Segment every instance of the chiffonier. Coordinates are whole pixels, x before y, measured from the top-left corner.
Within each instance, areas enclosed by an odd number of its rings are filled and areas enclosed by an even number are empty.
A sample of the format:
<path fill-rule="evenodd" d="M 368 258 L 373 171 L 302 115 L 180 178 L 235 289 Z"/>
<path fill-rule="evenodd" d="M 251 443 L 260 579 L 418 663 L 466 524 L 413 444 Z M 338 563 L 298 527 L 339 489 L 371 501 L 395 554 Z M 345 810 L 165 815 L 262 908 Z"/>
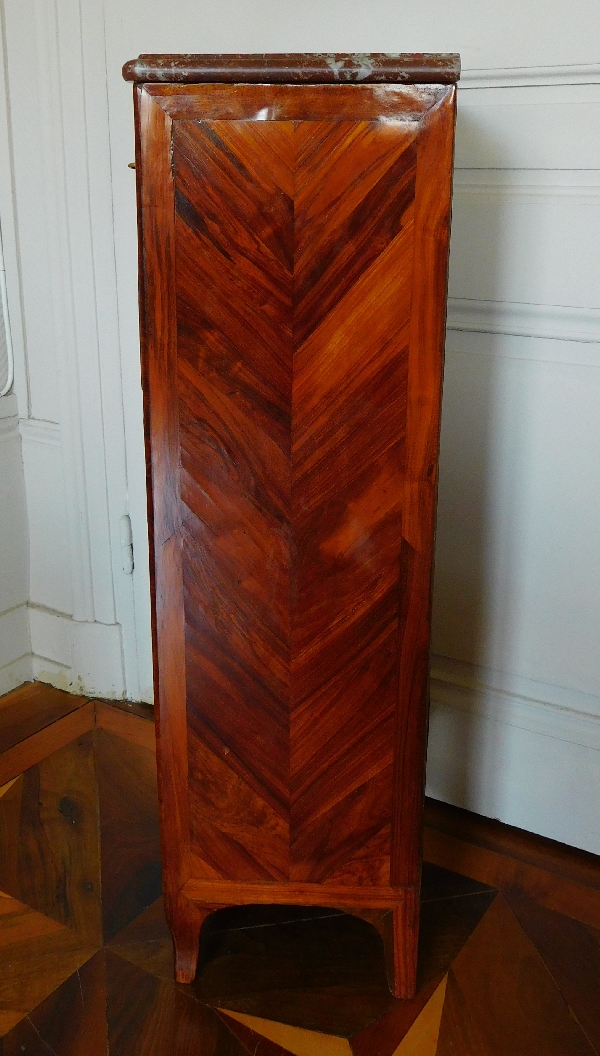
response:
<path fill-rule="evenodd" d="M 432 564 L 458 56 L 452 55 L 144 55 L 124 66 L 124 78 L 135 82 L 142 359 L 145 397 L 158 752 L 166 910 L 174 939 L 177 979 L 191 982 L 196 971 L 201 924 L 209 913 L 229 905 L 278 904 L 333 907 L 369 920 L 382 934 L 390 985 L 398 998 L 414 994 L 418 924 Z"/>

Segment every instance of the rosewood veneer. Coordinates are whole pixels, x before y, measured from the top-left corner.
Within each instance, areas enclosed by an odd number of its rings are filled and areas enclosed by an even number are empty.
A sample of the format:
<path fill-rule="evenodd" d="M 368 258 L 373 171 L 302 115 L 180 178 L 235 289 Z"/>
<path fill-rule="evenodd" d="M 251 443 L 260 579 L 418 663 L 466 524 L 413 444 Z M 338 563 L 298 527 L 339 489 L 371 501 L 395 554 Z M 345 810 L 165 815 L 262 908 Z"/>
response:
<path fill-rule="evenodd" d="M 383 935 L 391 990 L 401 998 L 414 994 L 419 900 L 432 558 L 443 356 L 457 57 L 436 55 L 142 56 L 124 67 L 124 77 L 135 82 L 140 250 L 140 295 L 152 568 L 159 780 L 166 908 L 175 943 L 177 979 L 194 979 L 201 923 L 214 909 L 247 902 L 337 907 L 373 922 Z"/>

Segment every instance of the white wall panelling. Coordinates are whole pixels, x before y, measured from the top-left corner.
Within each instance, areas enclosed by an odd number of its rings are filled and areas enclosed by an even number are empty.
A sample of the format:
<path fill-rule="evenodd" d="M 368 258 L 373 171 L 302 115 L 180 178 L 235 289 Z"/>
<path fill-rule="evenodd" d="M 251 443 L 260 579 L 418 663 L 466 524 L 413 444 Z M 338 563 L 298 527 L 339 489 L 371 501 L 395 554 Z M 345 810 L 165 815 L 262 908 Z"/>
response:
<path fill-rule="evenodd" d="M 71 615 L 73 614 L 73 579 L 71 557 L 71 539 L 69 531 L 67 494 L 64 477 L 63 450 L 60 426 L 35 419 L 23 419 L 21 424 L 30 544 L 30 580 L 29 597 L 31 602 Z"/>
<path fill-rule="evenodd" d="M 600 464 L 589 438 L 596 432 L 600 397 L 600 372 L 596 366 L 456 352 L 447 354 L 445 399 L 440 476 L 434 631 L 434 650 L 441 655 L 600 695 L 597 635 L 600 582 L 600 550 L 597 545 L 600 516 Z"/>
<path fill-rule="evenodd" d="M 30 0 L 30 19 L 24 19 L 22 5 L 6 3 L 11 115 L 15 135 L 14 160 L 22 290 L 25 309 L 31 416 L 23 428 L 32 546 L 31 601 L 81 624 L 79 638 L 95 653 L 90 628 L 115 628 L 124 652 L 113 671 L 108 659 L 117 657 L 112 646 L 106 655 L 105 694 L 126 693 L 133 698 L 147 696 L 151 679 L 148 669 L 139 677 L 139 654 L 148 661 L 148 647 L 138 649 L 132 576 L 123 574 L 118 522 L 128 509 L 125 443 L 112 222 L 109 133 L 107 116 L 102 4 L 70 1 L 56 5 Z M 95 674 L 93 686 L 85 687 L 85 670 L 94 668 L 93 656 L 88 665 L 80 650 L 73 671 L 79 687 L 103 691 Z M 36 634 L 42 657 L 51 659 L 50 640 L 44 650 Z M 137 558 L 144 569 L 143 545 Z M 140 591 L 149 591 L 145 574 Z M 150 638 L 146 626 L 141 640 Z"/>
<path fill-rule="evenodd" d="M 600 854 L 600 827 L 596 812 L 581 806 L 596 801 L 600 775 L 600 696 L 583 693 L 434 655 L 432 665 L 428 782 L 427 791 L 432 796 L 521 827 L 526 818 L 529 828 L 559 841 L 584 847 Z"/>
<path fill-rule="evenodd" d="M 8 691 L 31 677 L 31 665 L 29 632 L 27 616 L 28 584 L 28 535 L 20 435 L 18 425 L 16 395 L 10 394 L 0 398 L 0 694 Z"/>
<path fill-rule="evenodd" d="M 518 172 L 510 182 L 505 177 L 494 182 L 494 173 L 486 172 L 487 183 L 481 182 L 481 170 L 457 173 L 453 206 L 452 270 L 450 297 L 459 295 L 477 300 L 524 303 L 523 312 L 530 305 L 549 304 L 556 313 L 558 306 L 568 306 L 567 312 L 577 307 L 593 314 L 583 327 L 575 325 L 567 335 L 576 339 L 598 340 L 600 333 L 600 185 L 597 173 L 577 174 L 579 186 L 571 180 L 558 181 L 554 173 Z M 559 322 L 556 329 L 565 331 L 565 325 Z"/>
<path fill-rule="evenodd" d="M 582 847 L 596 854 L 600 853 L 600 829 L 597 812 L 589 806 L 597 802 L 600 783 L 600 754 L 597 735 L 598 719 L 584 715 L 563 715 L 543 701 L 537 706 L 508 695 L 456 690 L 449 692 L 445 684 L 442 692 L 434 681 L 432 687 L 427 790 L 431 796 L 572 845 Z"/>
<path fill-rule="evenodd" d="M 6 275 L 4 265 L 4 257 L 2 248 L 1 231 L 0 232 L 0 398 L 6 396 L 11 392 L 14 381 L 14 359 L 10 329 L 6 283 Z"/>
<path fill-rule="evenodd" d="M 600 11 L 596 0 L 577 0 L 568 8 L 557 0 L 503 0 L 502 4 L 474 3 L 470 0 L 422 0 L 418 5 L 411 0 L 327 0 L 304 0 L 303 4 L 270 0 L 179 0 L 170 7 L 168 20 L 160 0 L 128 0 L 127 4 L 106 0 L 107 19 L 116 51 L 108 50 L 109 68 L 141 52 L 346 51 L 461 51 L 464 69 L 482 75 L 485 71 L 516 70 L 522 78 L 525 69 L 542 68 L 545 79 L 552 75 L 548 67 L 562 66 L 563 81 L 575 75 L 574 67 L 589 77 L 590 64 L 597 70 L 597 41 L 600 35 Z"/>
<path fill-rule="evenodd" d="M 10 391 L 0 398 L 0 694 L 7 692 L 32 677 L 31 651 L 27 613 L 29 552 L 24 478 L 18 422 L 18 406 L 16 393 Z M 10 320 L 11 343 L 16 354 L 15 371 L 17 382 L 24 386 L 25 377 L 20 309 L 16 268 L 17 244 L 11 196 L 11 145 L 7 105 L 4 54 L 3 24 L 0 24 L 0 162 L 0 211 L 2 234 L 3 263 L 8 267 L 6 293 L 17 294 L 13 302 Z M 4 388 L 8 379 L 4 375 L 0 381 L 0 389 Z"/>
<path fill-rule="evenodd" d="M 437 539 L 428 788 L 431 795 L 599 853 L 600 829 L 584 806 L 600 792 L 600 672 L 596 630 L 600 621 L 600 430 L 600 284 L 600 88 L 599 68 L 475 71 L 460 90 Z"/>
<path fill-rule="evenodd" d="M 510 86 L 502 88 L 459 88 L 459 111 L 456 142 L 456 164 L 458 168 L 556 170 L 600 169 L 600 83 L 570 85 L 556 83 L 546 86 Z"/>
<path fill-rule="evenodd" d="M 597 851 L 600 839 L 583 806 L 600 792 L 600 676 L 594 630 L 600 624 L 600 438 L 597 422 L 600 391 L 600 72 L 594 48 L 600 26 L 597 0 L 577 0 L 569 11 L 556 0 L 474 6 L 466 0 L 424 0 L 423 4 L 337 0 L 299 5 L 271 0 L 175 0 L 166 21 L 160 0 L 5 0 L 17 238 L 7 248 L 8 299 L 19 324 L 22 295 L 27 340 L 17 333 L 17 386 L 21 408 L 31 532 L 31 632 L 35 675 L 96 692 L 149 697 L 151 676 L 142 410 L 138 350 L 135 195 L 131 90 L 120 78 L 122 62 L 143 51 L 461 50 L 465 72 L 459 103 L 434 614 L 435 663 L 428 787 L 433 795 Z M 130 514 L 136 559 L 132 577 L 122 572 L 118 522 Z M 11 183 L 0 165 L 0 207 Z"/>

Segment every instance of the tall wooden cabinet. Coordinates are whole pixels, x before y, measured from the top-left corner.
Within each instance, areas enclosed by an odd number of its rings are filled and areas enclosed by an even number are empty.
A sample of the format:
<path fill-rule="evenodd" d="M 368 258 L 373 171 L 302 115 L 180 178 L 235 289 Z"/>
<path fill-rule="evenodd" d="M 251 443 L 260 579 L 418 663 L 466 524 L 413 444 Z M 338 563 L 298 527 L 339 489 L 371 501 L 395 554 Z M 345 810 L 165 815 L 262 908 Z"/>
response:
<path fill-rule="evenodd" d="M 391 987 L 399 998 L 414 993 L 418 922 L 431 579 L 444 331 L 457 57 L 440 55 L 143 56 L 125 66 L 124 77 L 135 82 L 142 350 L 145 392 L 154 621 L 158 749 L 166 907 L 175 943 L 177 978 L 189 982 L 196 971 L 200 927 L 208 912 L 231 904 L 282 903 L 340 908 L 373 922 L 383 936 Z"/>

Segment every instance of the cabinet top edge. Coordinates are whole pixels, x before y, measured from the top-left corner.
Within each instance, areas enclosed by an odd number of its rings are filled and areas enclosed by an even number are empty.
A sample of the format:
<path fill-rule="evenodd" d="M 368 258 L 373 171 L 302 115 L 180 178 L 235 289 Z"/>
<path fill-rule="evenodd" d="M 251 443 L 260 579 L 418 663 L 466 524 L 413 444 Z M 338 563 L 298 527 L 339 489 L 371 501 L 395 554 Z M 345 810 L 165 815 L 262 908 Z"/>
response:
<path fill-rule="evenodd" d="M 124 80 L 140 83 L 211 83 L 362 84 L 401 84 L 420 83 L 455 84 L 460 76 L 460 58 L 459 54 L 429 53 L 403 54 L 381 53 L 360 54 L 338 53 L 281 53 L 277 54 L 187 54 L 173 55 L 143 54 L 122 66 Z"/>

